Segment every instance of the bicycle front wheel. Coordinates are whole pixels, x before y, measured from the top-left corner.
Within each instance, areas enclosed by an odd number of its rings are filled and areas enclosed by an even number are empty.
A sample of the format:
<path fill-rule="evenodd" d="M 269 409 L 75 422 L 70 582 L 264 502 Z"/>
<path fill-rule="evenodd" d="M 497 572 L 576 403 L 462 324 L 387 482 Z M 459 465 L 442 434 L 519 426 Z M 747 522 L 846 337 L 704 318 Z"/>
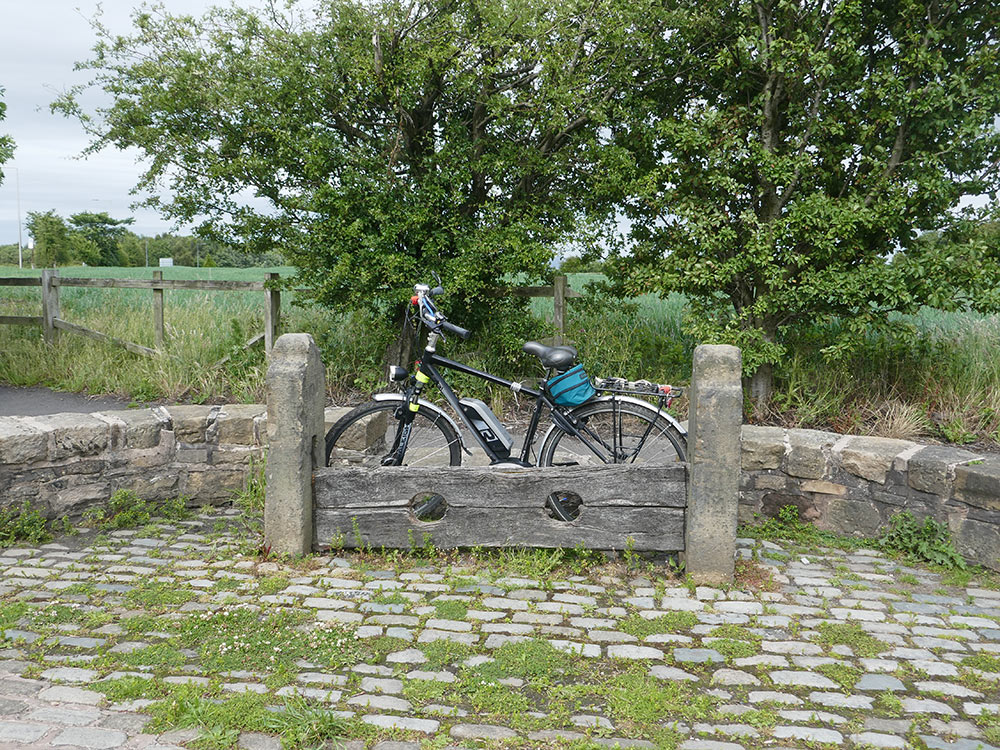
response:
<path fill-rule="evenodd" d="M 608 400 L 583 405 L 573 410 L 572 415 L 580 422 L 579 437 L 556 427 L 549 432 L 539 451 L 539 466 L 624 464 L 662 465 L 686 461 L 686 437 L 653 406 L 645 407 L 635 403 Z"/>
<path fill-rule="evenodd" d="M 337 421 L 326 434 L 326 462 L 328 466 L 351 465 L 372 468 L 383 466 L 383 459 L 393 454 L 399 444 L 403 424 L 400 420 L 405 404 L 401 401 L 373 401 L 357 407 Z M 428 467 L 461 465 L 460 437 L 442 413 L 425 410 L 414 414 L 406 450 L 400 465 Z"/>

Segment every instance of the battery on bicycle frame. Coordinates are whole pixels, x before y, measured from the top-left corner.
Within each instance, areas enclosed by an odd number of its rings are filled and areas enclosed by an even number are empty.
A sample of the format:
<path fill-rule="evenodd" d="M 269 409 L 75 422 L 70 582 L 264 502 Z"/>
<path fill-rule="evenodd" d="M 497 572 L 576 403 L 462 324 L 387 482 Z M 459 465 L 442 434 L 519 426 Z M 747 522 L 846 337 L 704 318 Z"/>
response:
<path fill-rule="evenodd" d="M 509 433 L 496 416 L 482 400 L 470 398 L 462 398 L 459 402 L 465 417 L 488 445 L 498 458 L 508 458 L 514 441 Z"/>

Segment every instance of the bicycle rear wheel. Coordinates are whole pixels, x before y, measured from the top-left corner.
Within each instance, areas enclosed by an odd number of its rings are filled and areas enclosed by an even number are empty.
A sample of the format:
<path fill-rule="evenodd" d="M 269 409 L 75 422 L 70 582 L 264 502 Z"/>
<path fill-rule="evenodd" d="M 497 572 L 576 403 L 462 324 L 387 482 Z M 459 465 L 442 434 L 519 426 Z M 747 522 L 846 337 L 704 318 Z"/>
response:
<path fill-rule="evenodd" d="M 662 465 L 686 461 L 686 437 L 653 406 L 643 406 L 636 403 L 606 400 L 582 405 L 571 412 L 580 423 L 580 438 L 557 427 L 553 428 L 546 437 L 539 451 L 539 466 L 623 464 Z"/>
<path fill-rule="evenodd" d="M 373 401 L 357 407 L 336 422 L 327 433 L 325 442 L 326 462 L 328 466 L 349 465 L 373 468 L 383 465 L 383 459 L 392 454 L 398 444 L 402 424 L 400 417 L 405 404 L 401 401 Z M 461 448 L 459 435 L 442 414 L 426 411 L 418 411 L 414 415 L 406 450 L 401 465 L 428 467 L 461 465 Z"/>

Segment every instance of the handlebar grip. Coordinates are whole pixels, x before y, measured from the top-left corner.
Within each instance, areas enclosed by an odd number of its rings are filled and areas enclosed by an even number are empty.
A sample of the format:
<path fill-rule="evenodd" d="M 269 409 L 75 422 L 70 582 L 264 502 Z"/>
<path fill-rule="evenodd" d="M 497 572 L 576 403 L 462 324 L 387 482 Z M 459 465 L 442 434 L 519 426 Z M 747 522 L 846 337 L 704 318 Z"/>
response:
<path fill-rule="evenodd" d="M 465 340 L 471 336 L 471 331 L 460 327 L 444 320 L 441 327 L 448 332 L 456 335 Z"/>
<path fill-rule="evenodd" d="M 445 289 L 439 285 L 429 290 L 428 295 L 433 298 L 445 293 Z"/>

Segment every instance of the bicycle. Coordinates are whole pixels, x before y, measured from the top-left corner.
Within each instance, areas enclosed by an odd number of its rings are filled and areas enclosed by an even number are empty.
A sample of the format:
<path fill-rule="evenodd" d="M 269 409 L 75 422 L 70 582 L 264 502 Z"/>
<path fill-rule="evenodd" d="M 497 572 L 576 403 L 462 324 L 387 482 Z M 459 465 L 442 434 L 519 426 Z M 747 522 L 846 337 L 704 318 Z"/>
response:
<path fill-rule="evenodd" d="M 404 367 L 391 366 L 390 382 L 408 381 L 403 392 L 378 394 L 339 419 L 326 434 L 326 465 L 397 466 L 460 466 L 463 452 L 471 456 L 458 424 L 447 412 L 421 396 L 425 388 L 433 383 L 479 445 L 490 465 L 559 466 L 629 463 L 659 465 L 686 460 L 686 431 L 666 409 L 681 391 L 668 385 L 614 378 L 594 381 L 594 389 L 578 363 L 576 350 L 567 346 L 549 347 L 534 341 L 525 342 L 522 350 L 537 357 L 550 373 L 537 390 L 441 356 L 436 347 L 448 333 L 467 340 L 471 332 L 448 321 L 433 301 L 445 289 L 417 283 L 411 302 L 417 344 L 424 326 L 428 329 L 427 341 L 412 376 Z M 455 370 L 507 388 L 536 401 L 518 458 L 511 455 L 514 441 L 507 429 L 481 399 L 458 398 L 438 368 Z M 584 379 L 592 394 L 580 403 L 561 403 L 551 384 L 577 370 L 583 375 L 576 388 L 584 390 Z M 568 521 L 576 517 L 564 499 L 551 498 L 550 507 L 556 516 Z M 551 423 L 531 463 L 536 433 L 546 409 Z M 427 516 L 433 509 L 426 508 L 417 517 Z M 644 399 L 657 398 L 655 405 Z"/>

